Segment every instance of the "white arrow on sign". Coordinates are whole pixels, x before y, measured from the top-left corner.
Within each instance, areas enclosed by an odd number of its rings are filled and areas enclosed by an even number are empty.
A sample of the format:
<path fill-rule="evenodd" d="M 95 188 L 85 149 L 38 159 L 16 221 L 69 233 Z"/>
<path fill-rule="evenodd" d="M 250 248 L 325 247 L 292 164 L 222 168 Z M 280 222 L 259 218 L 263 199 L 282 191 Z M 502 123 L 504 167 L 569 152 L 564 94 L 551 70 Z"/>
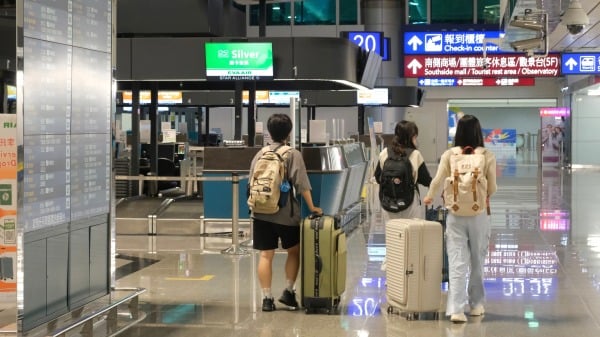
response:
<path fill-rule="evenodd" d="M 570 68 L 568 69 L 571 71 L 573 71 L 573 68 L 577 66 L 578 64 L 576 60 L 575 59 L 571 57 L 565 63 L 566 66 Z"/>
<path fill-rule="evenodd" d="M 415 75 L 417 74 L 417 70 L 421 68 L 422 68 L 422 64 L 416 59 L 413 59 L 409 64 L 408 62 L 407 68 L 412 70 L 412 74 Z"/>
<path fill-rule="evenodd" d="M 413 35 L 413 37 L 406 43 L 410 46 L 412 46 L 413 51 L 417 51 L 418 47 L 418 46 L 423 44 L 423 40 L 419 39 L 417 35 Z"/>

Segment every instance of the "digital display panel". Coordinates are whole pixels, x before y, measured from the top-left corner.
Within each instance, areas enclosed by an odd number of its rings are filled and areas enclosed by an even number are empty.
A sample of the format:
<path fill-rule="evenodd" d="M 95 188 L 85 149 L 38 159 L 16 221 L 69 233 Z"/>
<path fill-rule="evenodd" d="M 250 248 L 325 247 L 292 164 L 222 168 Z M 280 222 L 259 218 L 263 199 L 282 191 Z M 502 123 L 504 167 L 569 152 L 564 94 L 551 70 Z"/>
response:
<path fill-rule="evenodd" d="M 24 136 L 24 154 L 23 213 L 18 213 L 24 217 L 18 221 L 23 223 L 26 231 L 30 231 L 64 223 L 70 221 L 70 189 L 69 185 L 70 175 L 70 164 L 68 156 L 68 135 L 35 135 L 33 136 Z"/>
<path fill-rule="evenodd" d="M 180 91 L 158 91 L 158 104 L 182 104 L 183 100 L 183 93 Z M 151 91 L 139 91 L 139 104 L 151 104 Z M 128 105 L 132 104 L 132 91 L 122 91 L 122 104 Z"/>
<path fill-rule="evenodd" d="M 109 213 L 110 191 L 110 139 L 108 134 L 84 134 L 82 135 L 72 135 L 70 151 L 71 159 L 70 181 L 71 211 L 71 217 L 72 221 L 102 214 Z"/>
<path fill-rule="evenodd" d="M 368 105 L 383 105 L 388 104 L 388 88 L 375 88 L 370 90 L 359 90 L 355 93 L 357 93 L 357 104 Z"/>
<path fill-rule="evenodd" d="M 269 104 L 280 105 L 289 105 L 290 103 L 290 98 L 300 98 L 300 94 L 299 91 L 269 91 Z"/>
<path fill-rule="evenodd" d="M 111 91 L 111 63 L 110 54 L 81 48 L 73 48 L 72 81 L 73 84 L 71 102 L 72 109 L 71 120 L 71 133 L 110 133 Z"/>
<path fill-rule="evenodd" d="M 17 90 L 15 86 L 11 85 L 6 85 L 6 96 L 8 100 L 16 100 L 17 94 Z"/>
<path fill-rule="evenodd" d="M 24 2 L 24 36 L 34 38 L 40 40 L 59 43 L 69 45 L 73 42 L 70 32 L 70 21 L 67 1 L 59 0 L 29 0 Z"/>
<path fill-rule="evenodd" d="M 110 53 L 111 49 L 112 31 L 111 33 L 112 14 L 111 1 L 103 0 L 72 0 L 72 25 L 73 45 L 88 49 Z"/>
<path fill-rule="evenodd" d="M 300 98 L 300 91 L 278 91 L 256 90 L 255 93 L 255 101 L 257 105 L 290 105 L 290 98 Z M 249 91 L 243 91 L 242 96 L 242 100 L 243 104 L 249 104 Z"/>
<path fill-rule="evenodd" d="M 71 221 L 109 213 L 110 199 L 110 155 L 111 151 L 110 120 L 112 105 L 112 2 L 105 0 L 28 0 L 23 2 L 23 81 L 28 87 L 19 98 L 23 100 L 23 152 L 22 197 L 23 201 L 19 208 L 19 225 L 27 232 L 64 224 Z"/>
<path fill-rule="evenodd" d="M 45 134 L 64 134 L 70 129 L 71 103 L 71 70 L 70 61 L 72 57 L 72 47 L 56 43 L 27 38 L 24 42 L 24 52 L 25 56 L 24 65 L 26 70 L 23 76 L 28 89 L 24 91 L 24 135 Z"/>
<path fill-rule="evenodd" d="M 223 42 L 207 42 L 205 45 L 206 67 L 206 77 L 210 80 L 267 80 L 273 78 L 273 60 L 272 43 L 268 42 L 255 43 L 245 42 L 221 43 Z"/>

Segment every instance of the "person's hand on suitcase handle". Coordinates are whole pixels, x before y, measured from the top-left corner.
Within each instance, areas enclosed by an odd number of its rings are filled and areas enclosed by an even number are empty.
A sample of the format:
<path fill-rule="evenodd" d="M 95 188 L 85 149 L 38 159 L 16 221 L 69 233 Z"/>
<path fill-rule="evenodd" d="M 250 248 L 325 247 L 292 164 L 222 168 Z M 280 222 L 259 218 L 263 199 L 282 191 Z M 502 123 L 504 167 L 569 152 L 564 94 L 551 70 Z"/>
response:
<path fill-rule="evenodd" d="M 309 210 L 312 214 L 318 215 L 322 215 L 324 211 L 320 208 L 315 206 L 313 203 L 311 192 L 310 190 L 306 190 L 301 193 L 301 194 L 307 205 Z"/>
<path fill-rule="evenodd" d="M 320 207 L 312 206 L 314 207 L 310 207 L 309 209 L 311 212 L 313 214 L 318 216 L 323 215 L 323 211 Z"/>
<path fill-rule="evenodd" d="M 427 197 L 427 196 L 423 198 L 423 202 L 425 205 L 429 205 L 433 203 L 433 198 L 429 197 Z"/>

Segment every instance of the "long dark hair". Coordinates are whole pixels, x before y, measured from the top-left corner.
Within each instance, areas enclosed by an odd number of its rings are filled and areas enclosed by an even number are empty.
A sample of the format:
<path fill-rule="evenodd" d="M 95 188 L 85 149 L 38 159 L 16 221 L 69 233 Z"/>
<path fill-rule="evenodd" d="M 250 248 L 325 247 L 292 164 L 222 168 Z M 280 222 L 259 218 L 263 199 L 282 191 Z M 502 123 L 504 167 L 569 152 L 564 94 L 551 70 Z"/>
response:
<path fill-rule="evenodd" d="M 398 154 L 404 153 L 404 150 L 408 148 L 415 149 L 413 141 L 414 136 L 418 136 L 418 128 L 415 123 L 410 121 L 403 120 L 398 122 L 395 128 L 394 135 L 392 142 L 391 147 L 394 152 Z"/>
<path fill-rule="evenodd" d="M 454 142 L 454 146 L 459 146 L 463 148 L 469 146 L 474 149 L 477 147 L 484 147 L 484 143 L 483 136 L 480 123 L 476 117 L 472 115 L 464 115 L 458 122 Z"/>

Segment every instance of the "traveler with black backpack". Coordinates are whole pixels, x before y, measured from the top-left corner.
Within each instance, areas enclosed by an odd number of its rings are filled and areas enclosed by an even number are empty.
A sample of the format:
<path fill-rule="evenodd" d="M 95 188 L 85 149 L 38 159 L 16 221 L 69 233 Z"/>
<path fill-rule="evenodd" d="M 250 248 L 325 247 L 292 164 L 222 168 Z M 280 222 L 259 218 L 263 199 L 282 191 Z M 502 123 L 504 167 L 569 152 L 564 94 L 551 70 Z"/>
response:
<path fill-rule="evenodd" d="M 384 224 L 390 219 L 403 218 L 425 218 L 425 209 L 421 205 L 418 184 L 428 187 L 432 179 L 426 166 L 422 155 L 417 148 L 418 126 L 413 122 L 403 120 L 397 123 L 391 145 L 381 151 L 374 176 L 379 186 L 379 200 L 384 211 Z"/>

